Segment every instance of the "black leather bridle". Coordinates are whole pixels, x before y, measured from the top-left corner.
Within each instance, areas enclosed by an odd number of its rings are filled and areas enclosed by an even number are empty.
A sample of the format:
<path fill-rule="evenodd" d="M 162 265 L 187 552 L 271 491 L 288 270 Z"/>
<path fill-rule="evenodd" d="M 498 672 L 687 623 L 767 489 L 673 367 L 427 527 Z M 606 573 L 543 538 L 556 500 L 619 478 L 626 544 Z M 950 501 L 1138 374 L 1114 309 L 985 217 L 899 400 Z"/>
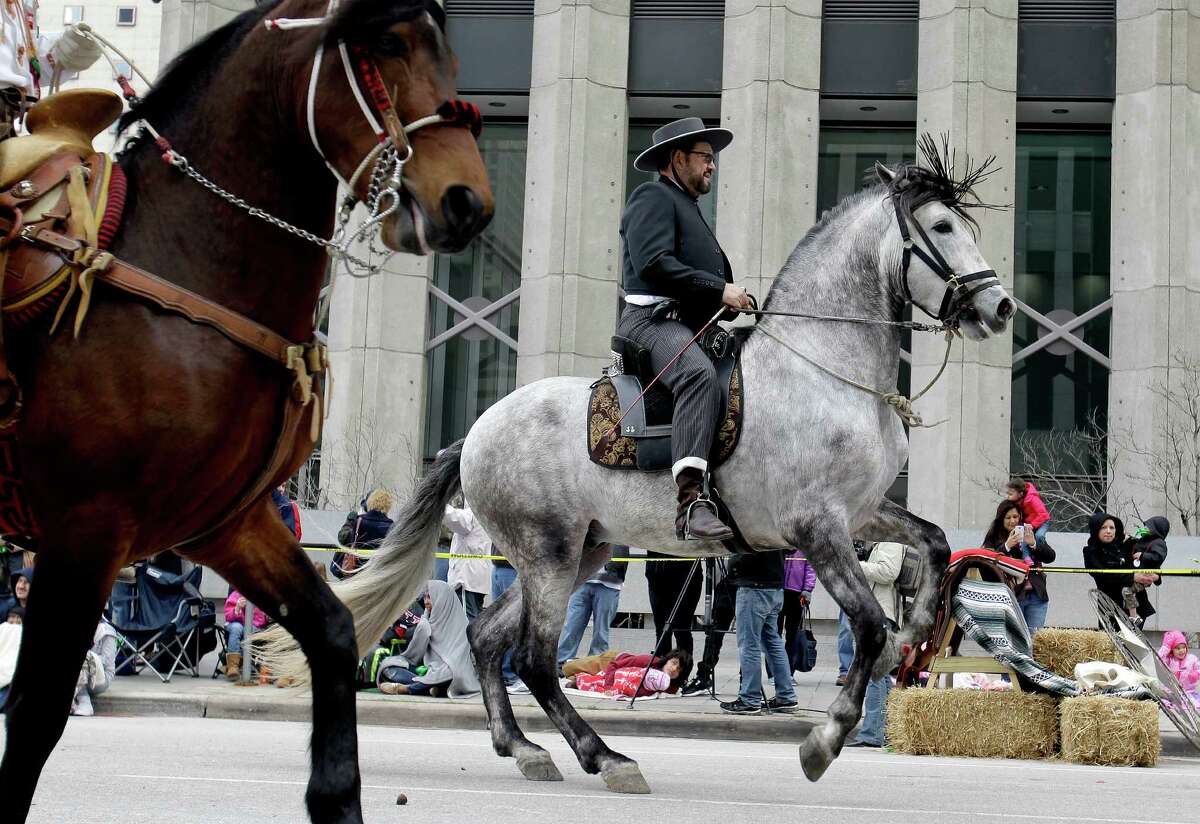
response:
<path fill-rule="evenodd" d="M 929 252 L 915 243 L 910 233 L 904 211 L 901 206 L 900 192 L 892 195 L 895 214 L 903 242 L 903 250 L 901 278 L 906 297 L 909 302 L 914 302 L 908 282 L 910 261 L 913 253 L 948 285 L 935 319 L 954 325 L 970 299 L 980 292 L 1001 284 L 994 270 L 988 269 L 960 276 L 948 265 L 919 222 L 914 219 L 913 224 Z"/>

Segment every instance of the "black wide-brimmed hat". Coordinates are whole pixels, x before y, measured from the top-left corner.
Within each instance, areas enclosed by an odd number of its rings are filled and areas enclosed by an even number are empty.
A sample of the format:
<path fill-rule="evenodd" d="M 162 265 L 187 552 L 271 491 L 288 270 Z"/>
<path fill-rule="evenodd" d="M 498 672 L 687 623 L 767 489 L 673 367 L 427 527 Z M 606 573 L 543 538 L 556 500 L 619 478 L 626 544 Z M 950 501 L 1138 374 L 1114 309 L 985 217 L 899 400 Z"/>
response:
<path fill-rule="evenodd" d="M 699 117 L 687 117 L 664 125 L 653 132 L 653 142 L 651 146 L 638 155 L 634 163 L 635 168 L 644 172 L 656 172 L 659 167 L 659 159 L 669 150 L 700 141 L 709 142 L 712 146 L 714 153 L 718 153 L 729 145 L 733 139 L 732 131 L 722 128 L 707 128 Z"/>

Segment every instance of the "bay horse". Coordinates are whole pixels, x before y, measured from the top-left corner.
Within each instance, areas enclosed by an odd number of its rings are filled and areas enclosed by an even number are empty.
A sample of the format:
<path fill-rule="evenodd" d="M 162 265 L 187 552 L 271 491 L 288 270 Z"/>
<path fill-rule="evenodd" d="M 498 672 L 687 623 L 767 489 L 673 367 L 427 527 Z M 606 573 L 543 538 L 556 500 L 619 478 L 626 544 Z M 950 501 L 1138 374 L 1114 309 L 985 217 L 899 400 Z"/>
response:
<path fill-rule="evenodd" d="M 925 639 L 934 619 L 937 583 L 950 558 L 944 531 L 884 498 L 907 457 L 907 435 L 894 406 L 900 359 L 903 309 L 910 302 L 934 317 L 950 319 L 967 337 L 979 340 L 1002 332 L 1016 307 L 978 251 L 967 207 L 984 205 L 971 193 L 988 164 L 954 179 L 953 158 L 924 136 L 925 164 L 877 169 L 878 182 L 832 208 L 796 247 L 771 287 L 763 319 L 741 338 L 744 414 L 738 448 L 714 473 L 714 482 L 751 546 L 761 551 L 801 547 L 831 596 L 849 615 L 857 645 L 854 664 L 824 723 L 810 732 L 799 752 L 803 771 L 814 782 L 825 772 L 859 718 L 868 680 L 891 670 L 903 645 Z M 469 630 L 496 753 L 513 758 L 528 780 L 562 780 L 548 752 L 529 741 L 517 726 L 501 677 L 501 657 L 511 649 L 515 668 L 589 773 L 600 773 L 610 790 L 649 792 L 636 762 L 608 748 L 565 698 L 556 677 L 556 649 L 568 598 L 610 555 L 610 544 L 626 544 L 677 555 L 726 556 L 724 545 L 677 541 L 674 524 L 674 486 L 669 472 L 616 471 L 590 462 L 586 429 L 591 379 L 559 376 L 525 385 L 487 409 L 462 440 L 437 457 L 368 566 L 333 588 L 354 613 L 359 644 L 377 637 L 428 579 L 444 504 L 459 488 L 492 539 L 519 571 L 518 581 L 476 619 Z M 889 630 L 855 557 L 853 538 L 907 543 L 926 554 L 925 575 L 899 638 Z M 303 673 L 304 658 L 277 635 L 270 659 L 277 672 Z"/>
<path fill-rule="evenodd" d="M 25 821 L 42 768 L 64 729 L 80 666 L 119 568 L 171 547 L 217 572 L 298 638 L 314 670 L 311 770 L 305 801 L 311 821 L 332 824 L 361 822 L 354 681 L 357 656 L 351 614 L 323 582 L 270 501 L 269 491 L 292 474 L 310 452 L 318 404 L 307 405 L 305 423 L 281 439 L 281 415 L 297 385 L 293 373 L 214 328 L 97 282 L 82 334 L 47 334 L 48 320 L 8 339 L 10 360 L 26 396 L 17 436 L 29 502 L 42 529 L 19 660 L 7 707 L 7 744 L 0 772 L 5 821 Z M 164 141 L 136 140 L 119 160 L 129 186 L 122 225 L 109 250 L 113 255 L 240 314 L 270 335 L 303 343 L 313 340 L 314 314 L 328 261 L 325 248 L 280 223 L 325 239 L 333 232 L 338 180 L 351 181 L 357 199 L 367 201 L 381 144 L 409 157 L 398 190 L 399 207 L 382 224 L 382 239 L 390 249 L 421 254 L 460 250 L 485 227 L 493 211 L 492 194 L 477 144 L 478 110 L 454 100 L 457 63 L 444 35 L 445 15 L 435 0 L 278 0 L 247 11 L 179 55 L 121 125 L 149 124 Z M 164 153 L 277 219 L 272 226 L 186 176 Z M 261 477 L 265 464 L 280 453 L 273 477 Z"/>

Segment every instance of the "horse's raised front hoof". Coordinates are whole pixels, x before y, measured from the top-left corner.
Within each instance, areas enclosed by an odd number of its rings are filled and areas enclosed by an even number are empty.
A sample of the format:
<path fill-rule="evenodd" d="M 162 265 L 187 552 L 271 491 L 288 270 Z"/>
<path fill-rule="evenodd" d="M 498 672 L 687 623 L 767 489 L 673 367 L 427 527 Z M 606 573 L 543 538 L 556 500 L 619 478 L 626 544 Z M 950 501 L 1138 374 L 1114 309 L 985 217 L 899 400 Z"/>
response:
<path fill-rule="evenodd" d="M 527 780 L 536 781 L 563 781 L 563 776 L 554 763 L 550 755 L 544 752 L 534 754 L 517 756 L 517 764 L 522 774 Z"/>
<path fill-rule="evenodd" d="M 651 790 L 635 762 L 630 761 L 603 768 L 601 774 L 609 791 L 631 794 L 650 794 Z"/>
<path fill-rule="evenodd" d="M 834 753 L 824 741 L 819 729 L 813 729 L 808 735 L 800 748 L 800 760 L 803 771 L 807 779 L 815 783 L 821 778 L 834 759 Z"/>

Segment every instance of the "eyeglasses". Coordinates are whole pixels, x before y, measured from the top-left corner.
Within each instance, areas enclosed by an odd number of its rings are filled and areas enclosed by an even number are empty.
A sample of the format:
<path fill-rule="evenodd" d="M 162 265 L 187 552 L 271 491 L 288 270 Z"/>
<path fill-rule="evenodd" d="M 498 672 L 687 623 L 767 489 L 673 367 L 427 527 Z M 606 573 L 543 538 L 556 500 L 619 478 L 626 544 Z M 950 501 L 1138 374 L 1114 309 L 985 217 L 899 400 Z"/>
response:
<path fill-rule="evenodd" d="M 688 151 L 687 154 L 694 155 L 701 157 L 706 165 L 716 165 L 716 157 L 713 153 L 696 151 Z"/>

